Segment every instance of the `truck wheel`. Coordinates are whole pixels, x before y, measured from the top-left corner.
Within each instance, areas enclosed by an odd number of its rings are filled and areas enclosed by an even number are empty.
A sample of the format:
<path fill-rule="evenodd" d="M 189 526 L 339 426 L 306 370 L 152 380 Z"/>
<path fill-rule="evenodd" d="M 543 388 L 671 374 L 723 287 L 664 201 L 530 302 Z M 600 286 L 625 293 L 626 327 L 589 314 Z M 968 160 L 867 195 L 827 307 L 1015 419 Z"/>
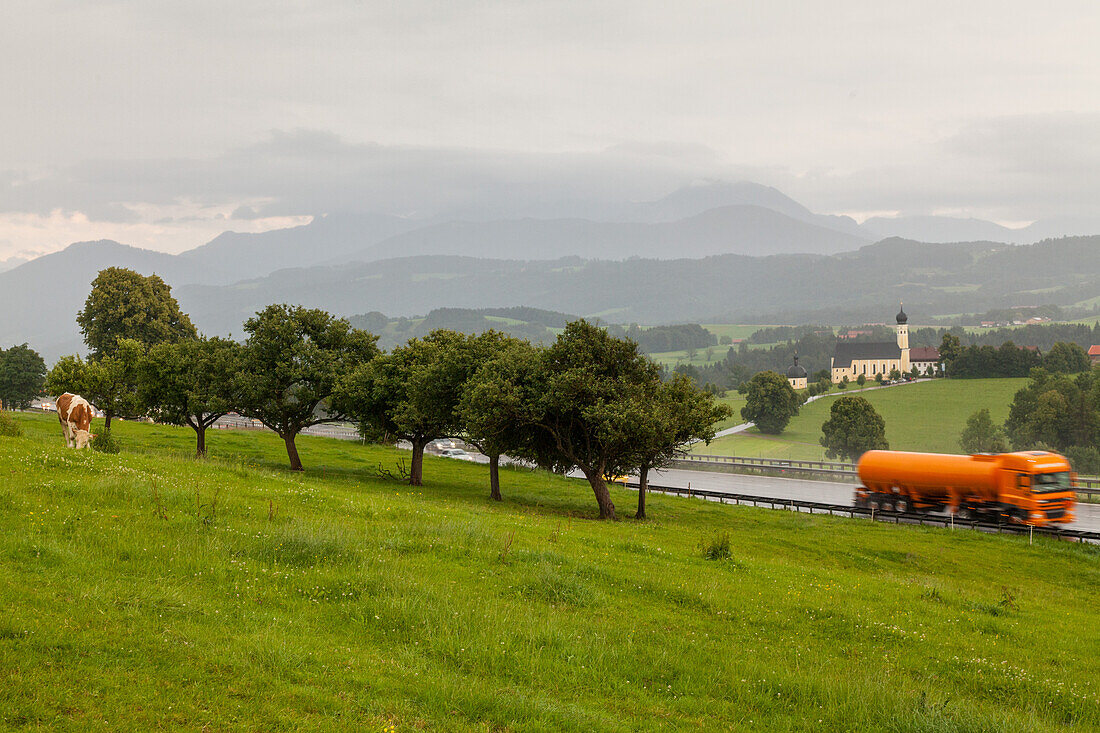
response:
<path fill-rule="evenodd" d="M 892 513 L 896 509 L 892 498 L 887 498 L 882 501 L 882 512 Z"/>
<path fill-rule="evenodd" d="M 904 499 L 899 499 L 896 504 L 896 508 L 899 513 L 905 513 L 909 511 L 908 502 Z"/>
<path fill-rule="evenodd" d="M 970 521 L 974 519 L 974 514 L 972 510 L 968 507 L 960 507 L 956 513 L 957 518 L 961 521 Z"/>

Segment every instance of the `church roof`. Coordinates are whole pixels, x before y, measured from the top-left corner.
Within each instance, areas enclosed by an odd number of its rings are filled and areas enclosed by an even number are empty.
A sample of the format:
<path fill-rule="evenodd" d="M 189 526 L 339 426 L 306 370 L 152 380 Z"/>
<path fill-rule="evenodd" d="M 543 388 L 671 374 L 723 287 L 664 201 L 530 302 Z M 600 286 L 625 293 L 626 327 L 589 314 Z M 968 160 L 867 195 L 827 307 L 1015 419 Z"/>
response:
<path fill-rule="evenodd" d="M 797 363 L 797 357 L 796 357 L 793 365 L 787 369 L 786 376 L 790 379 L 798 379 L 807 377 L 807 373 L 806 369 Z"/>
<path fill-rule="evenodd" d="M 834 355 L 833 368 L 849 368 L 853 361 L 875 359 L 900 359 L 901 351 L 896 342 L 871 343 L 867 342 L 848 342 L 838 341 Z"/>
<path fill-rule="evenodd" d="M 903 307 L 901 307 L 896 317 L 896 321 L 898 325 L 906 324 L 908 319 L 907 315 L 904 311 Z"/>

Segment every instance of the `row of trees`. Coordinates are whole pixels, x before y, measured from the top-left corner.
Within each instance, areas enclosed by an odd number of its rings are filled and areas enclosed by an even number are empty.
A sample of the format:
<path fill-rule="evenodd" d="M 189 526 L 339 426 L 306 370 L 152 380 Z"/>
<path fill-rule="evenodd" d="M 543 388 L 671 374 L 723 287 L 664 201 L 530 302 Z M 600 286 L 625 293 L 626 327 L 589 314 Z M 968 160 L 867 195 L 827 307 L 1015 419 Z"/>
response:
<path fill-rule="evenodd" d="M 1066 455 L 1077 471 L 1090 474 L 1100 474 L 1100 369 L 1096 368 L 1074 375 L 1054 374 L 1040 367 L 1032 371 L 1028 385 L 1017 392 L 1010 407 L 1009 415 L 1003 426 L 994 422 L 988 409 L 979 410 L 971 415 L 960 437 L 960 447 L 970 453 L 1007 451 L 1010 446 L 1016 450 L 1043 448 L 1057 451 Z"/>
<path fill-rule="evenodd" d="M 274 304 L 244 322 L 245 342 L 199 337 L 160 279 L 114 268 L 100 273 L 79 320 L 91 353 L 87 360 L 72 356 L 61 359 L 47 377 L 46 389 L 52 393 L 79 392 L 106 414 L 106 431 L 117 415 L 148 415 L 162 422 L 188 425 L 196 431 L 196 454 L 205 456 L 205 430 L 230 410 L 258 420 L 283 438 L 292 470 L 303 469 L 294 439 L 305 427 L 349 419 L 366 435 L 383 440 L 406 439 L 413 445 L 409 483 L 422 485 L 424 448 L 435 438 L 461 437 L 489 455 L 491 495 L 500 499 L 499 460 L 505 454 L 557 470 L 579 469 L 591 484 L 602 518 L 617 518 L 606 483 L 609 476 L 638 471 L 641 478 L 638 517 L 644 517 L 648 471 L 665 464 L 689 442 L 713 438 L 713 425 L 730 412 L 682 376 L 664 382 L 657 367 L 630 341 L 613 337 L 604 329 L 582 320 L 569 323 L 553 344 L 543 348 L 493 330 L 474 336 L 441 329 L 381 354 L 374 335 L 320 310 Z"/>
<path fill-rule="evenodd" d="M 961 346 L 958 338 L 951 334 L 945 334 L 939 348 L 941 361 L 948 376 L 958 378 L 1025 377 L 1034 369 L 1040 366 L 1052 373 L 1073 374 L 1090 369 L 1090 362 L 1086 352 L 1080 345 L 1070 342 L 1056 342 L 1044 355 L 1037 349 L 1017 346 L 1008 340 L 996 348 L 990 345 Z"/>

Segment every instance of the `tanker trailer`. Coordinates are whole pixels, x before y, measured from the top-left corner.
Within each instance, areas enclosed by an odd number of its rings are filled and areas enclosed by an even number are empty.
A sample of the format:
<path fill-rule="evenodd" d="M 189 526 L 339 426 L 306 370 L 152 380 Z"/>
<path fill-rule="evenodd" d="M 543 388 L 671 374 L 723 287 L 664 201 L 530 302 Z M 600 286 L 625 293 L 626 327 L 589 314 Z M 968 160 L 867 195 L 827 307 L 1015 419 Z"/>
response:
<path fill-rule="evenodd" d="M 995 454 L 960 455 L 874 450 L 863 454 L 856 468 L 861 484 L 856 490 L 855 505 L 881 512 L 928 512 L 943 511 L 956 514 L 960 519 L 1007 520 L 1035 526 L 1072 522 L 1074 517 L 1076 475 L 1063 455 L 1045 451 L 1029 451 Z"/>

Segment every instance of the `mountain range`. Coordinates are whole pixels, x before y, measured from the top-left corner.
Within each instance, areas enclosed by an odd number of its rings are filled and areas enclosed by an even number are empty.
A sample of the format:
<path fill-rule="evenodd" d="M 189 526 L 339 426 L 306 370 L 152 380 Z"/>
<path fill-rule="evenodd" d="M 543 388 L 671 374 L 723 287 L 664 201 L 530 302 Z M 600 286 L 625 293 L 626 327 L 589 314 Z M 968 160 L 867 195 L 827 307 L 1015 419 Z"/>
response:
<path fill-rule="evenodd" d="M 1100 238 L 1087 236 L 1018 247 L 997 243 L 1016 231 L 987 222 L 938 218 L 870 219 L 861 226 L 848 217 L 817 215 L 773 188 L 745 183 L 692 186 L 655 201 L 605 207 L 590 218 L 471 220 L 438 221 L 375 215 L 330 214 L 303 226 L 257 234 L 224 233 L 207 244 L 175 256 L 107 241 L 79 243 L 0 272 L 0 346 L 27 341 L 49 358 L 81 350 L 75 317 L 98 270 L 111 265 L 162 275 L 202 331 L 240 335 L 242 320 L 271 302 L 298 302 L 348 316 L 375 310 L 395 315 L 418 315 L 440 307 L 530 306 L 598 316 L 610 321 L 654 323 L 703 318 L 872 318 L 879 308 L 900 298 L 932 315 L 1036 302 L 1072 305 L 1100 296 Z M 923 232 L 932 240 L 957 232 L 969 236 L 954 244 L 941 244 L 878 236 L 892 226 Z"/>

